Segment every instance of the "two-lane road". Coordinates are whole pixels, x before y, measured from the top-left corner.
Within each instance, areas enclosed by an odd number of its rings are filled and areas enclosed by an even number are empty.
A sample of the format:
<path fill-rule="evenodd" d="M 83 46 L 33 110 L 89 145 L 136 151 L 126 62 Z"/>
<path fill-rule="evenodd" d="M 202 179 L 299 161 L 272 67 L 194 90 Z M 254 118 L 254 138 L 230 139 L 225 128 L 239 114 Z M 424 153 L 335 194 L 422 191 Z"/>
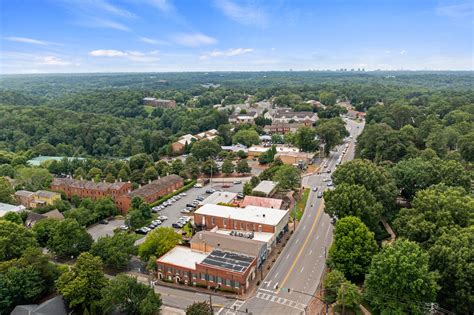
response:
<path fill-rule="evenodd" d="M 332 232 L 333 228 L 330 217 L 324 213 L 324 198 L 317 198 L 318 192 L 328 189 L 327 184 L 323 179 L 329 177 L 329 174 L 324 173 L 320 175 L 316 174 L 309 177 L 305 185 L 311 189 L 303 216 L 290 240 L 267 275 L 254 296 L 243 303 L 239 302 L 235 308 L 241 312 L 247 310 L 253 314 L 304 314 L 306 307 L 311 300 L 319 285 L 321 277 L 325 267 L 326 255 L 332 241 Z M 346 126 L 352 137 L 346 153 L 343 158 L 343 162 L 352 159 L 354 155 L 354 140 L 362 132 L 363 124 L 346 119 Z M 334 171 L 337 161 L 346 146 L 342 145 L 337 148 L 337 152 L 332 152 L 322 165 L 327 164 L 327 168 L 321 167 L 321 171 L 329 170 Z M 230 310 L 223 310 L 221 314 L 233 315 L 238 313 Z M 290 293 L 280 288 L 291 288 Z M 318 187 L 317 192 L 313 191 L 313 187 Z"/>

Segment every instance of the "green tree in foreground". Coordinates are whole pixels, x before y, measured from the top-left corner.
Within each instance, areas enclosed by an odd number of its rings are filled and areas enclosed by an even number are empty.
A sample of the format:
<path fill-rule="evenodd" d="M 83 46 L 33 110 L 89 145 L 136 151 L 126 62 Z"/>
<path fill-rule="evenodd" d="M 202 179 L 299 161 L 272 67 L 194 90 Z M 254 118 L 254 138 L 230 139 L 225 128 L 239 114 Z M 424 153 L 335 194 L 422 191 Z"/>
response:
<path fill-rule="evenodd" d="M 108 314 L 118 311 L 130 315 L 138 314 L 143 315 L 150 315 L 159 314 L 162 303 L 160 295 L 155 293 L 154 290 L 147 285 L 137 282 L 137 278 L 123 274 L 119 274 L 102 289 L 102 297 L 100 304 L 104 312 Z"/>
<path fill-rule="evenodd" d="M 348 279 L 352 279 L 357 281 L 362 280 L 372 259 L 373 255 L 377 253 L 378 248 L 374 237 L 374 233 L 369 230 L 359 218 L 349 216 L 339 220 L 336 225 L 334 235 L 334 242 L 329 251 L 329 258 L 327 264 L 332 267 L 343 272 Z"/>
<path fill-rule="evenodd" d="M 44 219 L 39 221 L 33 226 L 32 230 L 35 232 L 37 241 L 41 247 L 46 247 L 48 241 L 52 233 L 56 228 L 57 225 L 60 221 L 53 219 Z"/>
<path fill-rule="evenodd" d="M 240 174 L 250 173 L 251 171 L 251 169 L 249 165 L 247 160 L 245 159 L 243 159 L 237 162 L 236 171 Z"/>
<path fill-rule="evenodd" d="M 251 145 L 259 144 L 260 142 L 259 134 L 253 129 L 241 129 L 243 130 L 239 130 L 233 137 L 232 140 L 234 144 L 240 143 L 248 147 L 253 146 Z"/>
<path fill-rule="evenodd" d="M 72 219 L 66 219 L 59 222 L 53 230 L 47 243 L 47 248 L 60 257 L 77 256 L 81 253 L 89 250 L 93 242 L 92 237 L 87 233 L 86 229 L 78 224 L 76 220 Z"/>
<path fill-rule="evenodd" d="M 56 284 L 57 290 L 65 299 L 71 308 L 81 308 L 83 309 L 90 306 L 100 300 L 102 296 L 101 291 L 107 284 L 108 282 L 102 270 L 102 262 L 99 257 L 95 257 L 89 253 L 83 253 L 78 258 L 75 265 L 68 271 L 61 275 Z"/>
<path fill-rule="evenodd" d="M 14 190 L 12 186 L 8 180 L 4 177 L 0 177 L 0 202 L 5 203 L 9 203 L 13 202 L 13 198 L 12 195 L 14 194 Z"/>
<path fill-rule="evenodd" d="M 337 298 L 339 287 L 346 281 L 347 281 L 344 275 L 341 271 L 335 269 L 325 275 L 323 282 L 324 290 L 324 301 L 329 304 L 331 304 L 335 302 Z"/>
<path fill-rule="evenodd" d="M 19 225 L 22 225 L 23 223 L 22 217 L 17 212 L 13 212 L 9 211 L 11 212 L 7 212 L 1 219 L 15 223 Z"/>
<path fill-rule="evenodd" d="M 378 232 L 380 228 L 378 224 L 381 218 L 382 206 L 375 198 L 372 193 L 366 190 L 364 186 L 346 184 L 344 183 L 339 185 L 333 190 L 328 190 L 324 192 L 325 205 L 325 212 L 333 218 L 341 219 L 348 216 L 353 216 L 358 218 L 374 232 Z"/>
<path fill-rule="evenodd" d="M 439 271 L 440 277 L 439 281 L 441 288 L 438 294 L 438 301 L 441 307 L 448 309 L 458 314 L 467 314 L 473 309 L 474 303 L 474 268 L 473 264 L 474 260 L 474 225 L 463 229 L 451 229 L 436 240 L 433 246 L 429 249 L 431 269 Z"/>
<path fill-rule="evenodd" d="M 222 166 L 222 173 L 229 175 L 233 173 L 235 168 L 233 162 L 229 159 L 225 159 Z"/>
<path fill-rule="evenodd" d="M 341 306 L 346 307 L 353 309 L 358 308 L 362 300 L 362 296 L 357 286 L 349 281 L 344 281 L 341 285 L 337 293 L 337 304 Z"/>
<path fill-rule="evenodd" d="M 135 251 L 135 247 L 134 245 L 135 239 L 133 235 L 121 232 L 116 234 L 112 236 L 107 236 L 99 238 L 96 243 L 93 244 L 90 252 L 95 256 L 100 257 L 105 264 L 112 266 L 116 268 L 122 268 L 126 267 L 131 257 Z"/>
<path fill-rule="evenodd" d="M 169 251 L 182 241 L 182 236 L 176 232 L 173 228 L 167 227 L 161 227 L 154 230 L 148 234 L 144 242 L 140 245 L 139 250 L 139 255 L 144 261 L 148 261 L 149 257 L 152 255 L 159 257 L 163 255 Z"/>
<path fill-rule="evenodd" d="M 20 257 L 25 250 L 29 247 L 37 247 L 38 244 L 35 238 L 35 233 L 21 225 L 8 221 L 4 220 L 0 220 L 0 261 L 4 261 L 19 257 Z"/>
<path fill-rule="evenodd" d="M 435 301 L 436 293 L 438 291 L 437 280 L 437 273 L 429 271 L 429 256 L 416 243 L 405 240 L 398 240 L 391 245 L 385 246 L 380 253 L 374 256 L 365 281 L 365 290 L 366 298 L 375 310 L 383 314 L 403 314 L 407 313 L 416 314 L 424 314 L 424 309 L 419 306 L 425 303 L 430 303 Z"/>
<path fill-rule="evenodd" d="M 195 302 L 187 307 L 186 310 L 186 315 L 211 315 L 213 314 L 212 310 L 210 306 L 207 302 Z"/>
<path fill-rule="evenodd" d="M 278 169 L 273 177 L 274 181 L 278 182 L 279 187 L 285 190 L 290 190 L 299 187 L 301 179 L 300 171 L 291 165 L 281 165 Z"/>

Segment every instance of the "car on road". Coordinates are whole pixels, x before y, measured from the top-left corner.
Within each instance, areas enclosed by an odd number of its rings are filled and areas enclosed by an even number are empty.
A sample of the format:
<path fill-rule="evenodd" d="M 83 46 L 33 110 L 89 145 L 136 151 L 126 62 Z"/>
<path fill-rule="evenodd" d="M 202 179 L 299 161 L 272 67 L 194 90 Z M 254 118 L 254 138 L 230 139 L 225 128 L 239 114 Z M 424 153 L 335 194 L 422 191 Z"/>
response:
<path fill-rule="evenodd" d="M 198 196 L 197 198 L 196 196 L 196 200 L 201 201 L 202 201 L 206 198 L 202 196 Z"/>
<path fill-rule="evenodd" d="M 104 219 L 102 220 L 100 220 L 99 223 L 102 224 L 107 224 L 110 222 L 108 220 Z"/>
<path fill-rule="evenodd" d="M 318 187 L 316 186 L 315 187 L 314 185 L 313 190 L 315 193 L 318 189 Z"/>
<path fill-rule="evenodd" d="M 206 193 L 211 194 L 215 192 L 215 189 L 211 189 L 213 188 L 206 190 Z"/>
<path fill-rule="evenodd" d="M 327 182 L 330 181 L 330 178 L 327 178 L 327 177 L 323 179 L 323 182 Z"/>
<path fill-rule="evenodd" d="M 238 200 L 239 199 L 242 199 L 246 196 L 241 192 L 240 191 L 237 195 Z"/>
<path fill-rule="evenodd" d="M 325 165 L 324 163 L 324 168 L 327 168 L 328 166 L 327 162 Z"/>
<path fill-rule="evenodd" d="M 241 180 L 237 180 L 232 183 L 234 184 L 242 184 L 242 181 Z"/>
<path fill-rule="evenodd" d="M 322 198 L 323 197 L 323 193 L 321 190 L 319 193 L 318 191 L 317 198 Z"/>
<path fill-rule="evenodd" d="M 327 184 L 328 188 L 329 187 L 333 186 L 333 182 L 331 181 L 330 180 Z"/>

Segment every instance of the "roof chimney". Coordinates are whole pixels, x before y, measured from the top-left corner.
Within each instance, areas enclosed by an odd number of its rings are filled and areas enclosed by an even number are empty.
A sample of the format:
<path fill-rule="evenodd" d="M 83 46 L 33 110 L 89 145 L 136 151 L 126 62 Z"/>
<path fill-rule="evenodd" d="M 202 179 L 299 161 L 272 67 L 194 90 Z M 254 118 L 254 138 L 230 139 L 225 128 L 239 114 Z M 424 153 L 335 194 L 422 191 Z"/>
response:
<path fill-rule="evenodd" d="M 265 218 L 265 214 L 263 214 L 263 218 Z"/>

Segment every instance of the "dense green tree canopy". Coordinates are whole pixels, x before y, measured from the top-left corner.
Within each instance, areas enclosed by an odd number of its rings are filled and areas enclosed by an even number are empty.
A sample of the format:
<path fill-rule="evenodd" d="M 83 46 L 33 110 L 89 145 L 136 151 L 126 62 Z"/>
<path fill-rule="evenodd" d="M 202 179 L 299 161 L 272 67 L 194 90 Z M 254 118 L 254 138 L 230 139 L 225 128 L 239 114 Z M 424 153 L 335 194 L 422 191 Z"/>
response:
<path fill-rule="evenodd" d="M 194 302 L 193 304 L 189 305 L 186 309 L 186 315 L 211 315 L 214 313 L 213 312 L 210 306 L 211 305 L 206 302 Z"/>
<path fill-rule="evenodd" d="M 291 165 L 281 165 L 278 169 L 273 176 L 273 180 L 277 182 L 279 187 L 284 190 L 290 190 L 299 187 L 301 180 L 301 175 L 299 170 Z"/>
<path fill-rule="evenodd" d="M 79 225 L 77 221 L 73 219 L 65 219 L 57 224 L 52 231 L 47 242 L 47 248 L 55 254 L 62 257 L 74 256 L 77 257 L 81 253 L 89 250 L 93 242 L 92 237 L 87 232 L 85 228 Z"/>
<path fill-rule="evenodd" d="M 8 180 L 4 177 L 0 177 L 0 202 L 5 203 L 9 203 L 13 202 L 13 198 L 14 190 L 12 186 Z"/>
<path fill-rule="evenodd" d="M 383 208 L 381 203 L 376 200 L 372 193 L 363 186 L 359 185 L 353 185 L 342 183 L 333 190 L 328 190 L 324 192 L 325 206 L 325 212 L 329 214 L 332 218 L 341 219 L 349 216 L 353 216 L 358 218 L 374 232 L 379 232 L 379 220 L 381 220 Z"/>
<path fill-rule="evenodd" d="M 436 294 L 438 290 L 437 279 L 437 274 L 433 272 L 429 271 L 429 256 L 416 243 L 404 240 L 398 240 L 394 243 L 383 247 L 382 252 L 374 256 L 365 281 L 365 292 L 366 298 L 374 309 L 380 313 L 389 314 L 401 314 L 405 313 L 420 314 L 425 314 L 425 303 L 429 303 L 435 301 Z"/>
<path fill-rule="evenodd" d="M 260 142 L 259 134 L 253 129 L 242 129 L 238 131 L 237 131 L 233 137 L 232 140 L 234 144 L 240 143 L 248 147 L 249 147 L 255 144 L 259 144 Z"/>
<path fill-rule="evenodd" d="M 19 257 L 20 257 L 25 250 L 29 247 L 34 247 L 39 246 L 35 238 L 35 233 L 21 225 L 5 220 L 0 220 L 0 261 L 4 261 Z"/>
<path fill-rule="evenodd" d="M 139 314 L 142 315 L 151 315 L 160 314 L 160 310 L 162 302 L 159 294 L 155 294 L 154 290 L 147 285 L 142 283 L 139 283 L 135 277 L 123 274 L 119 274 L 106 285 L 102 290 L 102 297 L 100 304 L 103 310 L 106 314 L 110 314 L 119 311 L 129 315 Z"/>
<path fill-rule="evenodd" d="M 195 142 L 192 147 L 191 152 L 198 160 L 203 161 L 211 157 L 215 157 L 221 150 L 220 146 L 216 141 L 210 140 L 200 140 L 202 141 Z"/>
<path fill-rule="evenodd" d="M 98 239 L 92 246 L 90 251 L 93 255 L 101 258 L 104 264 L 112 266 L 116 268 L 122 268 L 126 267 L 131 257 L 135 251 L 135 245 L 134 247 L 135 237 L 131 234 L 121 233 L 117 233 L 112 236 L 106 236 Z"/>
<path fill-rule="evenodd" d="M 108 281 L 102 270 L 102 262 L 99 257 L 95 257 L 89 253 L 82 253 L 78 258 L 75 265 L 70 268 L 70 270 L 62 274 L 56 283 L 57 290 L 64 298 L 68 303 L 70 308 L 79 308 L 84 309 L 102 298 L 101 290 L 107 286 Z"/>
<path fill-rule="evenodd" d="M 427 246 L 434 243 L 438 237 L 444 233 L 449 233 L 454 228 L 462 228 L 471 225 L 474 212 L 474 198 L 463 189 L 458 187 L 448 187 L 444 185 L 437 185 L 417 193 L 412 203 L 412 208 L 402 209 L 394 222 L 394 226 L 399 235 Z"/>
<path fill-rule="evenodd" d="M 377 253 L 378 248 L 374 238 L 374 233 L 369 230 L 359 218 L 349 216 L 340 219 L 335 226 L 334 241 L 329 251 L 329 258 L 327 264 L 332 267 L 343 272 L 348 279 L 356 280 L 362 280 L 365 273 L 372 260 L 372 256 Z"/>
<path fill-rule="evenodd" d="M 317 135 L 321 141 L 324 146 L 324 152 L 326 156 L 330 154 L 328 153 L 336 146 L 343 143 L 343 138 L 349 136 L 349 133 L 345 127 L 345 123 L 338 116 L 337 118 L 325 119 L 320 119 L 317 124 L 315 130 Z"/>

